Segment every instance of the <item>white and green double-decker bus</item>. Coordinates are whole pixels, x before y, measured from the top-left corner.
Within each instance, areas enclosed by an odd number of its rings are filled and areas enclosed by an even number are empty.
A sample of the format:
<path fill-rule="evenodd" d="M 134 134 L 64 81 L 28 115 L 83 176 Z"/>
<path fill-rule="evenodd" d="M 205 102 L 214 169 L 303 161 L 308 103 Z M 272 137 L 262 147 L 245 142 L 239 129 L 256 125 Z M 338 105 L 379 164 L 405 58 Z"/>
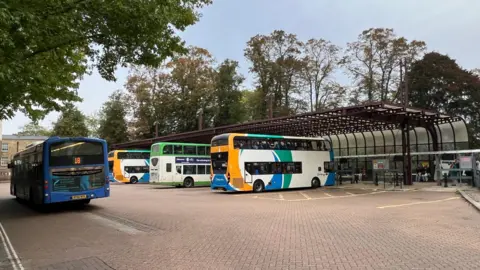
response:
<path fill-rule="evenodd" d="M 169 142 L 160 142 L 151 145 L 150 164 L 150 183 L 155 183 L 164 185 L 189 187 L 206 185 L 210 185 L 210 144 L 181 143 Z"/>

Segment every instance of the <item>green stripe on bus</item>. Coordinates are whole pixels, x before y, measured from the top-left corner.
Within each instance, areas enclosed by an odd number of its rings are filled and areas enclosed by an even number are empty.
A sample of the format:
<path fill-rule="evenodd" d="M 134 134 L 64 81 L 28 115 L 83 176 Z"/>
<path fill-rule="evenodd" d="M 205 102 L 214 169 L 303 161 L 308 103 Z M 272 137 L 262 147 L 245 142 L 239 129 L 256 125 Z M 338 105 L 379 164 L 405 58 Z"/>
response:
<path fill-rule="evenodd" d="M 268 138 L 283 139 L 284 137 L 280 135 L 270 135 L 254 134 L 247 134 L 248 137 L 263 138 Z"/>
<path fill-rule="evenodd" d="M 279 161 L 284 162 L 293 162 L 292 152 L 287 150 L 288 151 L 282 150 L 275 150 L 276 155 L 279 157 Z M 283 177 L 284 177 L 283 186 L 282 188 L 289 188 L 292 178 L 292 174 L 284 174 Z"/>

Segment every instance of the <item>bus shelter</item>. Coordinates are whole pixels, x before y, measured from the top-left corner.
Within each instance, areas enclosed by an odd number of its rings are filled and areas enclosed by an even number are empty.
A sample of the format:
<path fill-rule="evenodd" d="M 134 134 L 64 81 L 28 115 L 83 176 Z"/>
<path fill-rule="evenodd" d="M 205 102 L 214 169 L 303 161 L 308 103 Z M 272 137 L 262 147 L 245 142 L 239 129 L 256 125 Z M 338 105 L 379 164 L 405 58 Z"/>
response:
<path fill-rule="evenodd" d="M 411 152 L 455 150 L 469 149 L 469 140 L 466 125 L 463 119 L 428 110 L 381 102 L 373 102 L 366 104 L 335 109 L 267 119 L 232 125 L 202 129 L 195 131 L 161 136 L 145 140 L 132 141 L 114 145 L 114 149 L 148 149 L 153 143 L 164 141 L 203 143 L 209 143 L 212 137 L 224 133 L 253 133 L 292 136 L 317 137 L 324 137 L 331 141 L 335 156 L 348 159 L 346 165 L 342 165 L 342 170 L 354 173 L 366 172 L 367 179 L 371 179 L 373 174 L 372 159 L 365 155 L 401 153 L 402 159 L 397 159 L 391 168 L 403 171 L 405 177 L 405 184 L 412 184 L 411 172 L 420 164 L 428 164 L 431 171 L 432 158 L 425 156 L 412 157 Z M 199 124 L 200 129 L 204 124 Z"/>

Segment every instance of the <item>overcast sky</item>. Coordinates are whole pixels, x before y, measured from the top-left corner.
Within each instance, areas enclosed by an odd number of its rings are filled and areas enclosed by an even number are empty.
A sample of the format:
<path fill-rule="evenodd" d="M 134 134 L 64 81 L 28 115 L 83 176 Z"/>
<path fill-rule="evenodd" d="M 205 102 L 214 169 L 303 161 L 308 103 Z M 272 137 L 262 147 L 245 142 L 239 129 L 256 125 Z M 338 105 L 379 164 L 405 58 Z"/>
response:
<path fill-rule="evenodd" d="M 208 49 L 218 61 L 228 58 L 240 61 L 241 70 L 247 77 L 247 83 L 251 83 L 251 77 L 248 73 L 248 65 L 243 56 L 245 45 L 251 36 L 258 34 L 268 34 L 274 30 L 280 29 L 297 34 L 300 39 L 323 38 L 342 46 L 355 39 L 361 31 L 373 27 L 383 27 L 394 28 L 398 35 L 404 36 L 410 40 L 415 39 L 426 41 L 429 50 L 445 53 L 454 58 L 463 68 L 471 69 L 480 67 L 479 45 L 480 41 L 480 17 L 478 13 L 480 6 L 480 0 L 404 0 L 400 1 L 388 0 L 214 0 L 213 4 L 202 11 L 203 15 L 199 23 L 189 28 L 182 35 L 188 45 L 194 45 Z M 102 104 L 114 90 L 123 88 L 129 70 L 121 69 L 117 73 L 117 82 L 106 82 L 96 73 L 84 78 L 80 85 L 79 94 L 84 100 L 78 107 L 86 114 L 90 114 L 99 109 Z M 30 121 L 19 112 L 14 118 L 3 122 L 3 134 L 11 134 L 17 132 L 21 126 Z M 58 113 L 52 113 L 41 123 L 48 126 L 58 117 Z"/>

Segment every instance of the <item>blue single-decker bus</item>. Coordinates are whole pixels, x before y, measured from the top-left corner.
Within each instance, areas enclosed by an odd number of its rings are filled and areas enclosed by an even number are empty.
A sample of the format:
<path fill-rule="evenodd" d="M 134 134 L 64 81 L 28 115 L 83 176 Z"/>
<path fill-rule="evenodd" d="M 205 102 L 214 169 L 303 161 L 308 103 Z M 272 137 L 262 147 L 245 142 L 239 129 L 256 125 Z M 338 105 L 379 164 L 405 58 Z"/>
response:
<path fill-rule="evenodd" d="M 38 205 L 74 201 L 87 204 L 93 199 L 101 198 L 110 196 L 110 192 L 107 150 L 106 140 L 81 137 L 51 137 L 42 143 L 32 146 L 16 154 L 9 165 L 12 171 L 10 193 L 18 198 Z"/>

